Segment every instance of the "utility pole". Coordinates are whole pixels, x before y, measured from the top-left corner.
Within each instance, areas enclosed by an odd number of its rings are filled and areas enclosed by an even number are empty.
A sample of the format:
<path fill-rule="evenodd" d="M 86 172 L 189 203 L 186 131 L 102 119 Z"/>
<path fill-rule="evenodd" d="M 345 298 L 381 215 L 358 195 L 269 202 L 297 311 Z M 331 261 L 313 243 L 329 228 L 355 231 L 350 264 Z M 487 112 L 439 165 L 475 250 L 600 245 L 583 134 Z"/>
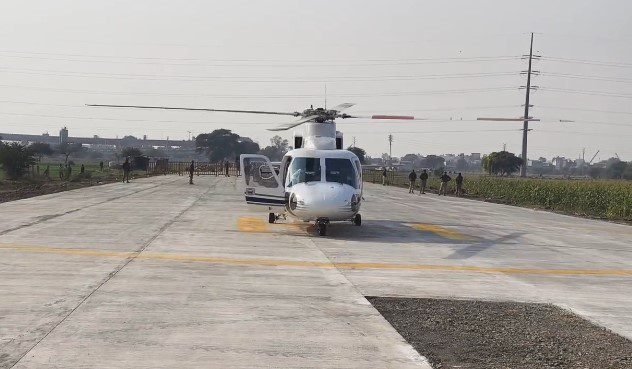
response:
<path fill-rule="evenodd" d="M 389 166 L 392 166 L 392 149 L 393 135 L 391 134 L 388 135 L 389 147 Z"/>
<path fill-rule="evenodd" d="M 526 177 L 527 173 L 527 145 L 528 137 L 527 139 L 529 128 L 529 107 L 530 101 L 531 79 L 532 70 L 533 48 L 533 33 L 531 33 L 530 49 L 527 75 L 527 79 L 525 105 L 524 118 L 523 129 L 522 152 L 522 157 L 523 163 L 521 167 L 520 174 L 521 177 Z"/>

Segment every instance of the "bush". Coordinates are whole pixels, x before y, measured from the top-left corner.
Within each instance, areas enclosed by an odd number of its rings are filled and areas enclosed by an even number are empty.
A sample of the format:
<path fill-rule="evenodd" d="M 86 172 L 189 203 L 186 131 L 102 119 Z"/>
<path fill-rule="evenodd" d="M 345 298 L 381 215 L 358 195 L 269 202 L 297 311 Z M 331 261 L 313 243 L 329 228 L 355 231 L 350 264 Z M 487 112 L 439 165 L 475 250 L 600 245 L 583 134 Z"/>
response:
<path fill-rule="evenodd" d="M 34 151 L 28 147 L 17 143 L 7 144 L 0 143 L 0 163 L 8 179 L 18 179 L 24 176 L 28 171 L 29 166 L 34 165 L 36 162 Z"/>

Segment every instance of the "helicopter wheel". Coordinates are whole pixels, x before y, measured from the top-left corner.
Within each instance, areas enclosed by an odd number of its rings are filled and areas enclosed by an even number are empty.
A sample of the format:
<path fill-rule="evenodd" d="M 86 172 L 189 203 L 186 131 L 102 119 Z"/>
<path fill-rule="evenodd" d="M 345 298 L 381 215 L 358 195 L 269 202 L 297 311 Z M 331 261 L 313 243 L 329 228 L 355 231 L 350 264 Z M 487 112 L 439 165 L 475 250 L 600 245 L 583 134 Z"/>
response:
<path fill-rule="evenodd" d="M 326 236 L 327 228 L 327 223 L 323 221 L 317 221 L 316 224 L 317 232 L 319 236 Z"/>
<path fill-rule="evenodd" d="M 269 220 L 268 220 L 270 224 L 275 223 L 275 222 L 277 218 L 275 214 L 273 213 L 269 213 Z"/>
<path fill-rule="evenodd" d="M 353 219 L 353 224 L 356 226 L 361 226 L 362 220 L 362 219 L 360 214 L 356 214 Z"/>

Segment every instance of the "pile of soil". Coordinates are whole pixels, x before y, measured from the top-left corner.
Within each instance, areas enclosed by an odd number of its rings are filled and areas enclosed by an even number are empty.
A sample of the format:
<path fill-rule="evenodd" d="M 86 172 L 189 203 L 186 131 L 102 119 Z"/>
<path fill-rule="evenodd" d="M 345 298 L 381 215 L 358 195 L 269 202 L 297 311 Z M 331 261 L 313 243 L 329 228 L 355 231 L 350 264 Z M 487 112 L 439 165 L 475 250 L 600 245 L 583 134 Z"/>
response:
<path fill-rule="evenodd" d="M 407 341 L 422 355 L 429 359 L 434 368 L 505 369 L 511 368 L 528 369 L 554 368 L 611 369 L 632 368 L 632 342 L 592 323 L 570 312 L 555 306 L 544 304 L 408 298 L 366 297 L 372 304 Z"/>

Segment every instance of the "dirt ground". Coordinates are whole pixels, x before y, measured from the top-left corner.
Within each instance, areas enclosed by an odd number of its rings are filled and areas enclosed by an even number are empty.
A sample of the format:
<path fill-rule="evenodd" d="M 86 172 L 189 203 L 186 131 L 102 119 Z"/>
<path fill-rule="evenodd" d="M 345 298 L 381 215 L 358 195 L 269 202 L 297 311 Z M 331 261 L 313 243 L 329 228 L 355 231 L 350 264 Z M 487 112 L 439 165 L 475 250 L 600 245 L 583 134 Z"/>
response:
<path fill-rule="evenodd" d="M 417 351 L 429 359 L 434 368 L 503 369 L 515 368 L 520 369 L 564 368 L 575 369 L 632 369 L 632 342 L 593 324 L 572 313 L 552 305 L 506 302 L 402 298 L 367 297 L 372 304 Z"/>

